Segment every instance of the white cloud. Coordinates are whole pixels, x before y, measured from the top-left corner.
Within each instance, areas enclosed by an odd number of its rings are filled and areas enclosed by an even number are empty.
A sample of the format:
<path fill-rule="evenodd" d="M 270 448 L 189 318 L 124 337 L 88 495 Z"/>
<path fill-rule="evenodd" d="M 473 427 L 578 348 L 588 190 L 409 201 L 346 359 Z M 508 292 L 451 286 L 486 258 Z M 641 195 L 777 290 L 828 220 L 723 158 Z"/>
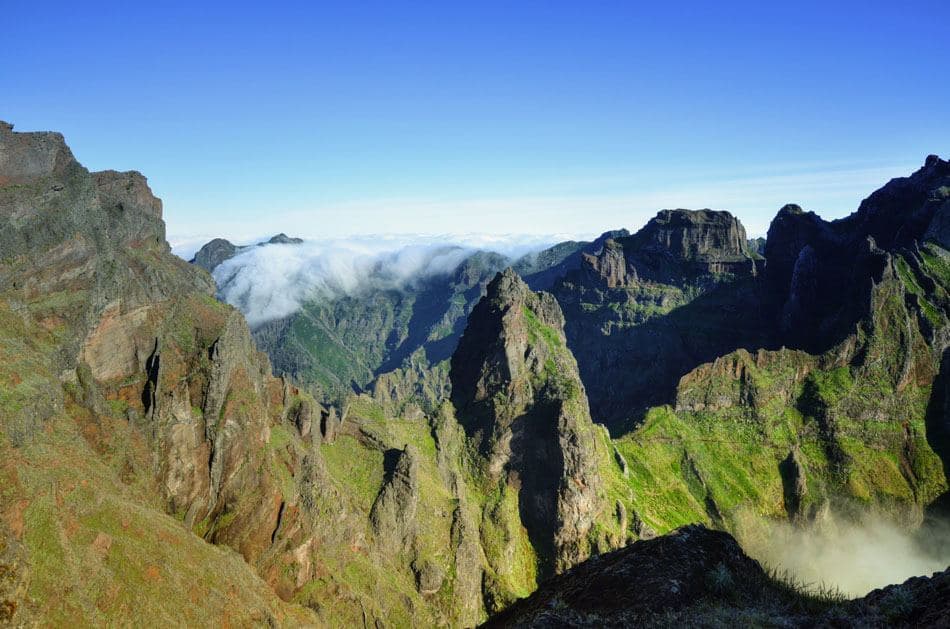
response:
<path fill-rule="evenodd" d="M 926 575 L 945 569 L 950 563 L 950 529 L 943 524 L 913 531 L 890 521 L 885 513 L 868 512 L 856 519 L 826 511 L 817 521 L 806 526 L 797 526 L 784 522 L 777 522 L 767 527 L 767 535 L 743 543 L 754 557 L 812 587 L 821 586 L 833 588 L 848 596 L 862 596 L 875 588 L 901 582 L 913 576 Z"/>
<path fill-rule="evenodd" d="M 310 300 L 330 299 L 371 289 L 403 289 L 430 278 L 451 273 L 476 250 L 492 250 L 512 259 L 564 239 L 556 236 L 488 236 L 470 235 L 453 237 L 415 236 L 390 236 L 314 241 L 306 241 L 302 244 L 270 245 L 248 248 L 216 268 L 213 273 L 222 297 L 243 312 L 252 326 L 290 315 Z"/>

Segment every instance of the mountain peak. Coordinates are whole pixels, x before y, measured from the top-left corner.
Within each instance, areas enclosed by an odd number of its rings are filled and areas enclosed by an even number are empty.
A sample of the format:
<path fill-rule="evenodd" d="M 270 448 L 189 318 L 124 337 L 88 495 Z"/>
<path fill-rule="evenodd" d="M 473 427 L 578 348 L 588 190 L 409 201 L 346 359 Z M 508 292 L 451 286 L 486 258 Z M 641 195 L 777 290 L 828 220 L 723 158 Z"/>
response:
<path fill-rule="evenodd" d="M 284 233 L 282 232 L 270 238 L 267 242 L 267 244 L 299 244 L 303 243 L 303 239 L 294 237 L 289 237 Z"/>
<path fill-rule="evenodd" d="M 519 297 L 530 291 L 530 289 L 521 277 L 510 266 L 497 273 L 493 280 L 489 283 L 486 289 L 486 297 L 493 301 L 511 301 Z"/>
<path fill-rule="evenodd" d="M 552 294 L 532 291 L 510 267 L 497 274 L 488 287 L 486 296 L 475 306 L 451 363 L 452 399 L 458 410 L 458 420 L 479 447 L 490 475 L 503 483 L 506 475 L 519 479 L 532 507 L 525 515 L 525 525 L 534 543 L 548 559 L 544 571 L 561 570 L 589 554 L 587 534 L 601 509 L 597 492 L 601 483 L 599 453 L 586 397 L 575 360 L 567 345 L 563 330 L 564 317 Z"/>
<path fill-rule="evenodd" d="M 779 210 L 779 214 L 794 215 L 799 215 L 807 213 L 802 207 L 797 204 L 790 203 L 785 205 Z"/>
<path fill-rule="evenodd" d="M 190 262 L 204 269 L 210 273 L 224 261 L 234 256 L 240 248 L 236 246 L 228 240 L 221 238 L 215 238 L 201 247 Z"/>

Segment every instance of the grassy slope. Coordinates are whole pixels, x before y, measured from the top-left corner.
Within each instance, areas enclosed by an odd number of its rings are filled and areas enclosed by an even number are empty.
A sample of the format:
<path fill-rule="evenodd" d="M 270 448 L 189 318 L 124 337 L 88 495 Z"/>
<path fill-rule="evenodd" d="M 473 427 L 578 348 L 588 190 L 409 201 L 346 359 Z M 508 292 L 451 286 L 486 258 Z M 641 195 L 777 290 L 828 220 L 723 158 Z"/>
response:
<path fill-rule="evenodd" d="M 370 618 L 379 618 L 395 626 L 459 623 L 455 601 L 454 581 L 456 569 L 451 533 L 453 514 L 459 503 L 439 467 L 435 441 L 428 422 L 385 416 L 382 408 L 366 395 L 352 398 L 347 411 L 346 430 L 331 442 L 323 442 L 319 448 L 332 482 L 344 503 L 335 507 L 336 526 L 346 530 L 348 545 L 341 547 L 326 546 L 321 554 L 324 576 L 309 583 L 295 596 L 296 601 L 317 607 L 322 617 L 338 622 L 357 621 L 352 606 L 335 607 L 334 599 L 358 599 L 362 610 Z M 385 480 L 385 451 L 404 448 L 411 443 L 420 455 L 418 475 L 420 499 L 415 517 L 417 534 L 412 548 L 392 555 L 379 551 L 370 522 L 369 514 Z M 446 576 L 441 588 L 433 594 L 422 595 L 417 590 L 411 564 L 420 565 L 426 562 L 436 564 Z"/>
<path fill-rule="evenodd" d="M 660 534 L 692 521 L 721 525 L 752 543 L 760 517 L 781 518 L 787 517 L 780 463 L 796 448 L 803 462 L 808 490 L 805 508 L 830 499 L 855 507 L 881 509 L 897 519 L 916 512 L 948 488 L 940 460 L 926 441 L 925 415 L 935 360 L 915 322 L 922 315 L 938 326 L 947 324 L 945 310 L 925 305 L 918 310 L 907 305 L 903 291 L 922 293 L 918 279 L 912 280 L 907 262 L 899 258 L 895 266 L 898 274 L 877 287 L 872 320 L 859 326 L 856 338 L 865 355 L 842 364 L 833 351 L 821 358 L 786 350 L 751 355 L 741 350 L 716 362 L 722 369 L 702 367 L 682 380 L 679 393 L 701 388 L 703 400 L 727 400 L 720 407 L 652 408 L 641 427 L 614 442 L 630 466 L 626 505 Z M 925 269 L 941 294 L 948 275 L 941 274 L 946 258 L 935 253 L 933 246 L 925 252 Z M 751 392 L 754 404 L 741 403 L 740 386 Z M 736 365 L 741 365 L 742 376 L 737 378 Z"/>
<path fill-rule="evenodd" d="M 284 624 L 300 624 L 314 621 L 308 610 L 283 603 L 235 551 L 205 543 L 172 517 L 163 514 L 160 493 L 152 480 L 150 455 L 142 438 L 123 417 L 108 412 L 96 418 L 75 399 L 75 387 L 62 388 L 56 373 L 55 332 L 27 323 L 0 301 L 0 418 L 4 429 L 0 434 L 0 481 L 3 522 L 8 541 L 25 547 L 29 575 L 26 600 L 19 601 L 20 613 L 54 625 L 89 626 L 111 624 L 249 626 L 274 621 Z M 31 430 L 16 428 L 37 416 L 28 403 L 49 396 L 51 416 Z M 19 447 L 13 447 L 9 435 L 20 435 Z M 106 405 L 108 410 L 121 411 L 122 403 Z"/>

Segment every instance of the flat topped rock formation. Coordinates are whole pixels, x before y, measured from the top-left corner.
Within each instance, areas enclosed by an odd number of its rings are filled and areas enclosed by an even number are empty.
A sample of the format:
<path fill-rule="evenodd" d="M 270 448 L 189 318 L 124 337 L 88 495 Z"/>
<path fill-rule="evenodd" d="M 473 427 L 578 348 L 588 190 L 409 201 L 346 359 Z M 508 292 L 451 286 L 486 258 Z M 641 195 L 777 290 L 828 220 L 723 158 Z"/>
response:
<path fill-rule="evenodd" d="M 655 282 L 681 284 L 705 281 L 708 276 L 729 275 L 755 275 L 756 268 L 744 228 L 738 219 L 726 211 L 677 209 L 661 211 L 635 234 L 605 240 L 600 251 L 584 255 L 584 262 L 590 273 L 601 278 L 609 288 L 627 286 L 641 282 Z"/>
<path fill-rule="evenodd" d="M 54 132 L 43 132 L 21 133 L 15 132 L 12 124 L 0 120 L 0 185 L 11 184 L 24 184 L 39 178 L 62 172 L 76 161 L 75 160 L 62 135 Z"/>
<path fill-rule="evenodd" d="M 653 251 L 666 251 L 674 258 L 686 260 L 723 260 L 748 257 L 746 232 L 740 221 L 729 212 L 704 209 L 700 210 L 668 209 L 659 212 L 656 217 L 650 220 L 645 227 L 629 238 L 630 246 Z"/>

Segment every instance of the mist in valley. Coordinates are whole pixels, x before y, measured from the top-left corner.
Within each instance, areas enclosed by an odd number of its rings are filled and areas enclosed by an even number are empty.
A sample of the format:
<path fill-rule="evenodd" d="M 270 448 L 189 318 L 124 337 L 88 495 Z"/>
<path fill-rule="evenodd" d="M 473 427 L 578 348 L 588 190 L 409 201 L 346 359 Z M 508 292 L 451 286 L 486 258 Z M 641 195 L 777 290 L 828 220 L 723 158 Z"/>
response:
<path fill-rule="evenodd" d="M 862 596 L 874 589 L 902 582 L 913 576 L 929 576 L 950 566 L 950 525 L 944 522 L 928 522 L 926 526 L 912 529 L 893 523 L 880 514 L 867 513 L 857 518 L 827 512 L 814 522 L 804 525 L 781 522 L 766 525 L 766 534 L 746 544 L 748 552 L 766 566 L 814 591 L 837 591 L 849 598 Z"/>

